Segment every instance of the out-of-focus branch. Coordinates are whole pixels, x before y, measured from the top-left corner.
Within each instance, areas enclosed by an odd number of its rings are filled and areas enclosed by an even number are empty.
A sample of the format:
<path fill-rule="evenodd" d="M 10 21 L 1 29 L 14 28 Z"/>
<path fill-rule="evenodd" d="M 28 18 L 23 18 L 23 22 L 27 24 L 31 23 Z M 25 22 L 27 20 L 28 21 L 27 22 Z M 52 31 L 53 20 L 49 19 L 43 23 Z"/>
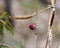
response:
<path fill-rule="evenodd" d="M 37 12 L 39 14 L 40 13 L 47 10 L 52 8 L 53 7 L 49 6 L 47 8 L 40 10 L 38 10 L 38 11 L 31 14 L 20 16 L 13 16 L 13 19 L 29 19 L 37 15 Z M 1 20 L 3 18 L 1 17 L 0 17 Z"/>
<path fill-rule="evenodd" d="M 55 8 L 53 8 L 51 12 L 49 23 L 50 28 L 51 27 L 53 23 L 55 15 Z"/>
<path fill-rule="evenodd" d="M 32 14 L 20 16 L 13 16 L 13 19 L 28 19 L 34 16 L 36 16 L 36 13 L 34 13 Z"/>
<path fill-rule="evenodd" d="M 54 6 L 55 6 L 56 0 L 51 0 L 51 5 Z"/>
<path fill-rule="evenodd" d="M 13 16 L 14 19 L 28 19 L 33 17 L 37 15 L 37 12 L 35 12 L 35 13 L 27 15 L 21 16 Z M 46 8 L 38 11 L 38 14 L 46 10 L 51 9 L 51 6 L 50 6 Z"/>
<path fill-rule="evenodd" d="M 45 48 L 49 47 L 47 48 L 52 48 L 52 27 L 55 15 L 55 10 L 56 12 L 55 8 L 55 4 L 56 0 L 51 0 L 51 4 L 52 8 L 49 21 L 48 32 L 47 39 L 45 47 Z"/>
<path fill-rule="evenodd" d="M 48 29 L 47 41 L 46 42 L 45 48 L 47 48 L 47 46 L 50 48 L 52 48 L 52 27 L 55 15 L 55 8 L 52 8 L 52 10 L 50 16 Z M 49 43 L 49 47 L 48 45 Z"/>

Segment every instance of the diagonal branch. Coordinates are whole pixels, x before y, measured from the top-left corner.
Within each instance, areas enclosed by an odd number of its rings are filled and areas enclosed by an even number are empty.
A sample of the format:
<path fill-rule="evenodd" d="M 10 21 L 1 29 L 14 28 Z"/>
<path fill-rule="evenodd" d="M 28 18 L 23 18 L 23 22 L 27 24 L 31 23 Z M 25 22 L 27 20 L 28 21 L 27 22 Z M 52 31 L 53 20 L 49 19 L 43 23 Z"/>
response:
<path fill-rule="evenodd" d="M 33 17 L 37 15 L 38 12 L 38 14 L 44 11 L 52 8 L 51 6 L 48 7 L 44 9 L 40 10 L 39 11 L 32 14 L 21 16 L 13 16 L 14 19 L 28 19 Z"/>
<path fill-rule="evenodd" d="M 51 0 L 51 4 L 52 8 L 49 21 L 48 32 L 47 39 L 45 47 L 45 48 L 49 47 L 47 48 L 52 48 L 52 27 L 55 15 L 55 10 L 56 12 L 55 7 L 55 1 L 57 0 Z M 48 46 L 48 44 L 49 44 L 49 45 Z"/>
<path fill-rule="evenodd" d="M 51 12 L 49 23 L 50 28 L 51 27 L 53 23 L 55 15 L 55 8 L 53 8 Z"/>
<path fill-rule="evenodd" d="M 42 12 L 52 8 L 51 4 L 50 6 L 49 6 L 46 8 L 38 11 L 31 14 L 20 16 L 13 16 L 13 19 L 29 19 L 33 17 Z M 1 17 L 0 17 L 1 20 L 3 18 Z M 11 17 L 10 16 L 10 18 L 11 18 Z"/>

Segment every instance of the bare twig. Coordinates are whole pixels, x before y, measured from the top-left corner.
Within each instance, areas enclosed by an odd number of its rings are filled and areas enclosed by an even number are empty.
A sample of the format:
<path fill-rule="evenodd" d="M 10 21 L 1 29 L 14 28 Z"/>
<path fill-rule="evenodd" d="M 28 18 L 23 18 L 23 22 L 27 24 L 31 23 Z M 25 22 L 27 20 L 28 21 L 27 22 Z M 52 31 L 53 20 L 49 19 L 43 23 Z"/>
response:
<path fill-rule="evenodd" d="M 56 2 L 56 0 L 51 0 L 51 5 L 54 6 L 55 6 Z"/>
<path fill-rule="evenodd" d="M 48 37 L 47 35 L 47 39 L 46 43 L 45 48 L 47 48 L 48 42 Z"/>
<path fill-rule="evenodd" d="M 53 8 L 51 12 L 49 23 L 49 26 L 52 26 L 55 14 L 55 8 Z"/>
<path fill-rule="evenodd" d="M 51 4 L 52 8 L 50 16 L 48 29 L 48 34 L 46 43 L 45 48 L 48 48 L 46 47 L 51 48 L 52 48 L 52 27 L 54 19 L 55 13 L 55 0 L 51 0 Z M 49 44 L 49 45 L 48 46 L 48 44 Z"/>
<path fill-rule="evenodd" d="M 33 14 L 21 16 L 13 16 L 14 19 L 28 19 L 36 15 L 36 13 L 33 13 Z"/>
<path fill-rule="evenodd" d="M 52 8 L 53 7 L 49 6 L 47 8 L 40 10 L 31 14 L 20 16 L 13 16 L 13 19 L 28 19 L 33 17 L 37 15 L 37 12 L 39 14 L 40 13 L 47 10 Z M 0 17 L 1 20 L 3 18 L 1 17 Z"/>
<path fill-rule="evenodd" d="M 51 6 L 48 7 L 44 9 L 40 10 L 39 11 L 32 14 L 21 16 L 13 16 L 14 19 L 28 19 L 37 15 L 37 12 L 39 14 L 40 13 L 51 8 Z"/>

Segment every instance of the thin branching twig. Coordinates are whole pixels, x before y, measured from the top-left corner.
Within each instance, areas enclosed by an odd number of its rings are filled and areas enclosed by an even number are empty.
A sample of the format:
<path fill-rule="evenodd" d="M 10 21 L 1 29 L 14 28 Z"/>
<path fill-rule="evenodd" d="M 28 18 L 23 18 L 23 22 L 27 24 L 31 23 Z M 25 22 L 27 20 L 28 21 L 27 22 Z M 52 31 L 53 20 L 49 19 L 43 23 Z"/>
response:
<path fill-rule="evenodd" d="M 31 14 L 20 16 L 13 16 L 13 19 L 28 19 L 33 17 L 37 15 L 37 12 L 39 14 L 40 13 L 51 8 L 51 6 L 48 6 L 47 8 L 40 10 Z M 3 18 L 1 17 L 0 17 L 1 20 Z M 11 19 L 11 16 L 10 17 Z"/>
<path fill-rule="evenodd" d="M 46 8 L 33 13 L 28 15 L 18 16 L 13 16 L 14 19 L 28 19 L 33 17 L 37 15 L 38 12 L 38 14 L 46 10 L 51 9 L 51 6 L 49 6 Z"/>
<path fill-rule="evenodd" d="M 55 1 L 57 0 L 51 0 L 51 4 L 52 8 L 49 21 L 48 32 L 47 39 L 45 47 L 45 48 L 49 47 L 47 48 L 52 48 L 52 27 L 55 15 Z"/>

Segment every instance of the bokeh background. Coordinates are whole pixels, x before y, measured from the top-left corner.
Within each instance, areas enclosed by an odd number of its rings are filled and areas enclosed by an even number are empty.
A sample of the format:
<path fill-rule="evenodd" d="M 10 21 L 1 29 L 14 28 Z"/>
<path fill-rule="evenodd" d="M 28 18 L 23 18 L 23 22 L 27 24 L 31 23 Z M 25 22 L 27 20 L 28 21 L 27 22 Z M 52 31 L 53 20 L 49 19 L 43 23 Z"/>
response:
<path fill-rule="evenodd" d="M 15 34 L 13 35 L 12 36 L 9 32 L 8 33 L 5 29 L 4 32 L 5 30 L 4 35 L 5 33 L 4 38 L 4 42 L 3 43 L 11 47 L 12 48 L 22 48 L 20 46 L 24 46 L 24 48 L 34 48 L 35 44 L 34 38 L 35 34 L 33 33 L 37 32 L 37 37 L 38 35 L 37 40 L 37 48 L 44 48 L 46 43 L 47 37 L 48 27 L 48 23 L 50 15 L 50 11 L 52 10 L 48 9 L 50 10 L 47 10 L 38 14 L 38 15 L 33 17 L 30 19 L 16 20 L 12 19 L 14 20 L 14 27 L 15 31 L 14 29 Z M 23 16 L 28 14 L 32 14 L 32 13 L 36 12 L 36 0 L 0 0 L 0 13 L 4 10 L 2 8 L 6 9 L 7 12 L 12 16 Z M 60 0 L 56 0 L 56 6 L 55 4 L 56 8 L 56 12 L 53 25 L 52 29 L 53 39 L 53 45 L 52 43 L 53 47 L 54 48 L 59 48 L 60 44 Z M 44 9 L 44 8 L 48 7 L 49 3 L 50 5 L 50 0 L 37 0 L 38 4 L 37 2 L 38 8 L 38 10 Z M 32 23 L 36 23 L 37 25 L 37 26 L 36 30 L 33 31 L 29 29 L 28 25 Z M 22 45 L 21 44 L 22 41 Z"/>

